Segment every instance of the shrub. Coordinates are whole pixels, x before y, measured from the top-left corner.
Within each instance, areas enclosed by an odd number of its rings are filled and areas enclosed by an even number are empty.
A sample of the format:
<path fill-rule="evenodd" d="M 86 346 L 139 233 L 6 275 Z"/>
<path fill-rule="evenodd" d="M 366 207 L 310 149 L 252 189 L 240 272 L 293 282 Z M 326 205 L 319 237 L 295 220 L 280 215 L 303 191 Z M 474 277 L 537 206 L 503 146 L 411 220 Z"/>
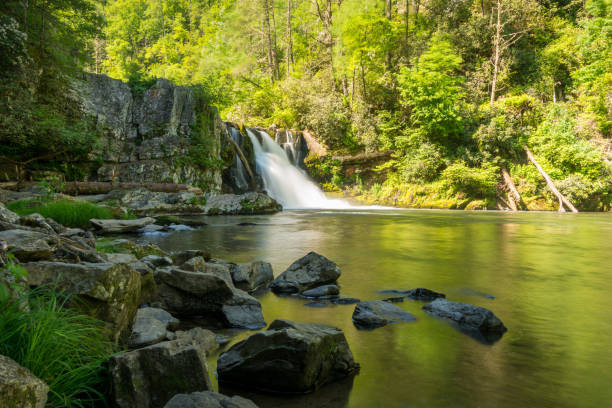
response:
<path fill-rule="evenodd" d="M 21 216 L 34 213 L 38 213 L 46 218 L 50 218 L 64 226 L 84 228 L 90 226 L 90 219 L 94 218 L 99 219 L 108 219 L 112 218 L 112 211 L 108 208 L 99 206 L 95 204 L 87 202 L 66 200 L 38 202 L 30 200 L 21 200 L 7 204 L 7 208 L 15 212 Z"/>
<path fill-rule="evenodd" d="M 442 155 L 437 147 L 430 143 L 424 143 L 415 151 L 408 154 L 402 161 L 400 167 L 401 176 L 404 181 L 415 183 L 420 183 L 432 181 L 438 176 L 440 171 L 445 164 Z"/>
<path fill-rule="evenodd" d="M 496 196 L 496 187 L 498 183 L 499 175 L 499 168 L 491 163 L 485 162 L 481 168 L 472 168 L 468 167 L 462 162 L 457 162 L 445 169 L 442 173 L 442 180 L 445 187 L 455 192 L 462 192 L 472 197 L 479 197 L 484 198 Z"/>
<path fill-rule="evenodd" d="M 106 336 L 103 323 L 92 318 L 66 308 L 68 298 L 52 290 L 37 289 L 26 294 L 16 301 L 0 303 L 0 354 L 10 357 L 29 370 L 49 386 L 48 407 L 80 407 L 91 406 L 97 402 L 103 402 L 103 390 L 107 383 L 104 364 L 113 351 L 113 346 Z M 29 306 L 23 308 L 24 303 Z"/>

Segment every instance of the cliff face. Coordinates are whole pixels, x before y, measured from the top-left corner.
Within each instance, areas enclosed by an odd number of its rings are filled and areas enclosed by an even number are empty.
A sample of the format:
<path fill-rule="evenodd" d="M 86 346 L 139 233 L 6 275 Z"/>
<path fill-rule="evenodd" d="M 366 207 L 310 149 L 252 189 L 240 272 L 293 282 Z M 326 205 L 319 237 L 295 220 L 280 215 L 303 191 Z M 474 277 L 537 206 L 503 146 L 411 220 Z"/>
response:
<path fill-rule="evenodd" d="M 94 117 L 102 135 L 99 144 L 93 149 L 92 160 L 102 161 L 96 172 L 95 178 L 100 181 L 183 183 L 199 186 L 208 191 L 220 191 L 222 182 L 220 157 L 225 126 L 214 107 L 207 106 L 199 101 L 193 88 L 179 87 L 164 79 L 158 79 L 152 88 L 139 92 L 132 91 L 128 85 L 121 81 L 97 74 L 84 74 L 83 80 L 75 84 L 75 94 L 81 102 L 85 113 Z"/>

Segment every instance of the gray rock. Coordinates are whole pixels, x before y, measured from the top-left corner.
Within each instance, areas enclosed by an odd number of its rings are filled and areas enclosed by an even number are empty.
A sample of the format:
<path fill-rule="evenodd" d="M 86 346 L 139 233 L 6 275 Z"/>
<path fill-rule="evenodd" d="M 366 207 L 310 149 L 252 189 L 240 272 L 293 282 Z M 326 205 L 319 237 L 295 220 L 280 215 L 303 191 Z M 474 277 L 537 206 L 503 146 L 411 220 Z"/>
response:
<path fill-rule="evenodd" d="M 149 224 L 151 225 L 147 225 L 139 230 L 140 233 L 148 234 L 149 233 L 161 232 L 169 230 L 165 227 L 160 225 L 153 224 Z"/>
<path fill-rule="evenodd" d="M 185 331 L 177 331 L 173 334 L 174 339 L 178 340 L 182 344 L 190 344 L 199 349 L 202 354 L 209 355 L 220 346 L 217 340 L 217 336 L 212 331 L 198 327 Z"/>
<path fill-rule="evenodd" d="M 434 300 L 438 298 L 446 298 L 445 294 L 440 293 L 424 288 L 416 288 L 405 291 L 397 290 L 382 290 L 378 293 L 384 294 L 388 294 L 399 295 L 385 300 L 392 301 L 402 302 L 400 299 L 407 297 L 415 300 L 430 301 Z"/>
<path fill-rule="evenodd" d="M 173 264 L 172 260 L 170 257 L 164 256 L 152 255 L 148 255 L 140 259 L 140 261 L 145 263 L 152 267 L 153 268 L 169 266 Z"/>
<path fill-rule="evenodd" d="M 8 252 L 13 254 L 18 259 L 23 262 L 51 259 L 52 252 L 57 248 L 57 237 L 39 232 L 19 229 L 20 230 L 12 230 L 0 231 L 0 240 L 5 241 L 8 245 Z"/>
<path fill-rule="evenodd" d="M 0 355 L 0 407 L 13 408 L 44 408 L 47 400 L 47 396 L 49 388 L 46 384 L 31 373 L 28 369 L 21 366 L 16 362 L 8 357 Z"/>
<path fill-rule="evenodd" d="M 81 245 L 96 250 L 96 239 L 92 232 L 83 230 L 78 228 L 69 228 L 64 230 L 60 235 L 73 241 Z"/>
<path fill-rule="evenodd" d="M 207 201 L 206 208 L 207 215 L 237 215 L 260 214 L 272 214 L 282 210 L 282 206 L 272 198 L 264 194 L 255 192 L 251 192 L 240 195 L 226 194 L 219 195 L 212 197 Z"/>
<path fill-rule="evenodd" d="M 238 396 L 230 397 L 214 392 L 206 391 L 208 392 L 198 392 L 190 394 L 180 394 L 176 395 L 166 404 L 164 408 L 257 408 L 257 406 L 250 400 Z"/>
<path fill-rule="evenodd" d="M 106 197 L 107 201 L 117 202 L 120 206 L 128 209 L 133 213 L 144 216 L 158 216 L 166 214 L 181 214 L 185 215 L 194 214 L 202 214 L 206 211 L 203 203 L 205 199 L 193 192 L 166 193 L 164 192 L 154 192 L 144 189 L 137 189 L 133 190 L 116 190 L 109 193 Z"/>
<path fill-rule="evenodd" d="M 65 227 L 51 219 L 48 219 L 37 213 L 33 213 L 22 217 L 19 219 L 20 224 L 31 227 L 38 228 L 44 230 L 48 233 L 52 234 L 61 233 L 67 229 Z"/>
<path fill-rule="evenodd" d="M 461 330 L 475 338 L 486 343 L 490 343 L 499 340 L 503 334 L 508 330 L 499 318 L 491 311 L 485 308 L 468 304 L 450 301 L 445 299 L 436 299 L 436 300 L 423 306 L 422 309 L 431 314 L 442 319 L 454 322 L 458 327 Z"/>
<path fill-rule="evenodd" d="M 199 250 L 185 250 L 183 251 L 175 252 L 171 254 L 172 261 L 174 265 L 180 266 L 189 260 L 196 257 L 202 257 L 206 260 L 210 260 L 210 256 L 206 255 L 203 251 Z"/>
<path fill-rule="evenodd" d="M 112 385 L 113 403 L 120 408 L 162 408 L 175 394 L 212 390 L 208 372 L 206 357 L 199 348 L 191 344 L 185 344 L 178 340 L 173 340 L 160 343 L 111 357 L 109 364 L 109 368 Z"/>
<path fill-rule="evenodd" d="M 165 309 L 179 316 L 197 316 L 206 318 L 212 323 L 216 322 L 226 327 L 251 328 L 262 328 L 265 324 L 261 310 L 261 304 L 254 298 L 246 293 L 234 287 L 230 277 L 228 280 L 229 271 L 220 269 L 211 273 L 191 272 L 175 268 L 157 269 L 156 278 L 158 289 L 158 299 Z"/>
<path fill-rule="evenodd" d="M 336 296 L 340 293 L 339 287 L 336 285 L 324 285 L 302 292 L 302 296 L 306 297 L 315 298 L 327 297 Z"/>
<path fill-rule="evenodd" d="M 202 257 L 196 257 L 190 259 L 186 262 L 180 266 L 180 269 L 192 272 L 206 273 L 215 275 L 223 279 L 227 282 L 229 286 L 233 286 L 231 272 L 230 273 L 231 264 L 215 262 L 208 262 Z"/>
<path fill-rule="evenodd" d="M 354 325 L 359 329 L 373 329 L 384 326 L 391 323 L 398 323 L 402 322 L 415 321 L 416 319 L 413 315 L 396 306 L 384 301 L 376 300 L 374 301 L 367 301 L 358 303 L 355 308 L 352 317 Z"/>
<path fill-rule="evenodd" d="M 349 305 L 356 304 L 360 302 L 360 300 L 356 298 L 352 298 L 348 297 L 344 298 L 339 298 L 333 299 L 332 298 L 331 303 L 339 305 Z"/>
<path fill-rule="evenodd" d="M 8 223 L 15 224 L 19 222 L 20 216 L 5 207 L 4 204 L 0 203 L 0 221 Z"/>
<path fill-rule="evenodd" d="M 333 262 L 325 257 L 314 252 L 310 252 L 305 256 L 294 262 L 291 266 L 272 282 L 271 289 L 276 293 L 291 293 L 302 292 L 323 285 L 335 283 L 341 274 L 340 268 Z"/>
<path fill-rule="evenodd" d="M 135 232 L 147 225 L 154 223 L 156 219 L 149 217 L 130 220 L 121 220 L 111 219 L 107 220 L 93 219 L 89 220 L 98 231 L 97 232 L 102 234 L 121 233 L 128 233 Z"/>
<path fill-rule="evenodd" d="M 270 392 L 291 393 L 311 392 L 323 385 L 343 378 L 355 372 L 359 366 L 355 361 L 342 330 L 323 325 L 304 323 L 296 323 L 284 320 L 275 320 L 266 331 L 259 332 L 236 344 L 219 356 L 217 369 L 220 383 L 227 383 L 240 387 L 253 388 Z"/>
<path fill-rule="evenodd" d="M 166 340 L 168 329 L 175 327 L 179 324 L 179 320 L 175 318 L 166 311 L 156 308 L 147 307 L 138 309 L 129 342 L 128 344 L 130 348 L 138 348 L 154 344 Z"/>
<path fill-rule="evenodd" d="M 231 274 L 234 285 L 238 288 L 247 292 L 252 292 L 267 287 L 274 278 L 271 264 L 265 262 L 257 261 L 235 267 L 231 269 Z"/>
<path fill-rule="evenodd" d="M 103 256 L 108 262 L 115 263 L 125 263 L 129 264 L 131 263 L 138 262 L 138 258 L 134 255 L 129 253 L 108 253 L 103 255 Z"/>

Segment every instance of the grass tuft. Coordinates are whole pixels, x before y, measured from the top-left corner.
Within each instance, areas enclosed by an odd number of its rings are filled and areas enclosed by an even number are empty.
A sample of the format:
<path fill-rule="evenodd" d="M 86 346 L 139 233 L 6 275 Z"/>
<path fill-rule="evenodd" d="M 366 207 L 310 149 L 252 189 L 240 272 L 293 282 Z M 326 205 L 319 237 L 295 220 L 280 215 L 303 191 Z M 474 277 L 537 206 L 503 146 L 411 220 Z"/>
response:
<path fill-rule="evenodd" d="M 50 201 L 45 202 L 28 200 L 21 200 L 7 204 L 7 208 L 21 216 L 37 213 L 47 218 L 50 218 L 63 225 L 69 227 L 86 228 L 90 226 L 90 219 L 94 218 L 99 219 L 108 219 L 113 218 L 112 211 L 108 208 L 91 203 L 82 201 L 72 201 L 68 200 Z"/>

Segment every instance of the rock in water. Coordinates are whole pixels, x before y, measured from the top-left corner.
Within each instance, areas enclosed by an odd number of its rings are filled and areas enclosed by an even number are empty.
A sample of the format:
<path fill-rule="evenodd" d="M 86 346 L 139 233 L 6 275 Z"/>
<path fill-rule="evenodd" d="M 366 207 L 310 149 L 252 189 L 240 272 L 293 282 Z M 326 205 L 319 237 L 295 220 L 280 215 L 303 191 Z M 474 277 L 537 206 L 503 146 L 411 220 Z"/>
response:
<path fill-rule="evenodd" d="M 459 329 L 481 341 L 488 343 L 494 342 L 500 339 L 507 329 L 498 317 L 494 313 L 487 309 L 477 306 L 451 301 L 444 299 L 438 299 L 423 306 L 422 309 L 431 314 L 442 319 L 449 320 L 457 324 Z"/>
<path fill-rule="evenodd" d="M 267 287 L 272 280 L 274 279 L 272 267 L 270 263 L 257 261 L 235 267 L 231 269 L 231 274 L 234 285 L 239 289 L 249 292 L 253 292 L 259 289 Z"/>
<path fill-rule="evenodd" d="M 212 390 L 208 372 L 205 354 L 200 346 L 178 340 L 164 342 L 115 356 L 110 359 L 109 364 L 113 393 L 113 399 L 116 406 L 120 408 L 162 408 L 175 394 Z"/>
<path fill-rule="evenodd" d="M 339 287 L 336 285 L 325 285 L 310 289 L 302 292 L 302 296 L 310 298 L 333 297 L 339 295 Z"/>
<path fill-rule="evenodd" d="M 44 408 L 47 400 L 47 395 L 49 388 L 45 383 L 33 375 L 28 369 L 21 366 L 16 362 L 8 357 L 0 355 L 0 407 L 13 408 Z"/>
<path fill-rule="evenodd" d="M 218 358 L 218 369 L 219 381 L 236 386 L 282 393 L 301 393 L 310 392 L 327 383 L 341 379 L 355 372 L 360 367 L 355 361 L 342 330 L 323 325 L 304 323 L 296 323 L 285 320 L 275 320 L 266 331 L 259 332 L 236 344 Z"/>
<path fill-rule="evenodd" d="M 230 397 L 214 392 L 207 391 L 205 392 L 198 392 L 190 394 L 180 394 L 176 395 L 166 404 L 164 408 L 257 408 L 257 406 L 250 400 L 238 396 Z"/>
<path fill-rule="evenodd" d="M 333 262 L 327 258 L 314 252 L 310 252 L 305 256 L 294 262 L 291 266 L 272 282 L 271 289 L 276 293 L 300 293 L 304 291 L 324 285 L 335 283 L 341 274 L 340 268 Z"/>
<path fill-rule="evenodd" d="M 149 217 L 131 220 L 118 220 L 112 219 L 108 220 L 96 219 L 91 219 L 90 222 L 98 231 L 98 233 L 104 234 L 119 233 L 125 233 L 136 232 L 147 225 L 154 223 L 156 219 Z"/>
<path fill-rule="evenodd" d="M 206 208 L 207 215 L 237 215 L 260 214 L 271 214 L 282 211 L 282 206 L 273 199 L 265 194 L 254 192 L 250 192 L 241 195 L 223 194 L 212 197 L 207 201 Z"/>
<path fill-rule="evenodd" d="M 424 288 L 416 288 L 405 291 L 399 290 L 382 290 L 377 293 L 384 294 L 392 294 L 397 296 L 388 299 L 396 299 L 390 301 L 394 301 L 401 302 L 399 299 L 407 297 L 415 300 L 430 301 L 434 300 L 438 298 L 446 298 L 445 294 L 440 293 Z"/>
<path fill-rule="evenodd" d="M 394 305 L 385 301 L 376 300 L 374 301 L 367 301 L 358 303 L 355 308 L 352 317 L 354 325 L 359 329 L 373 329 L 384 326 L 391 323 L 395 323 L 411 321 L 415 321 L 416 319 L 413 315 Z"/>

